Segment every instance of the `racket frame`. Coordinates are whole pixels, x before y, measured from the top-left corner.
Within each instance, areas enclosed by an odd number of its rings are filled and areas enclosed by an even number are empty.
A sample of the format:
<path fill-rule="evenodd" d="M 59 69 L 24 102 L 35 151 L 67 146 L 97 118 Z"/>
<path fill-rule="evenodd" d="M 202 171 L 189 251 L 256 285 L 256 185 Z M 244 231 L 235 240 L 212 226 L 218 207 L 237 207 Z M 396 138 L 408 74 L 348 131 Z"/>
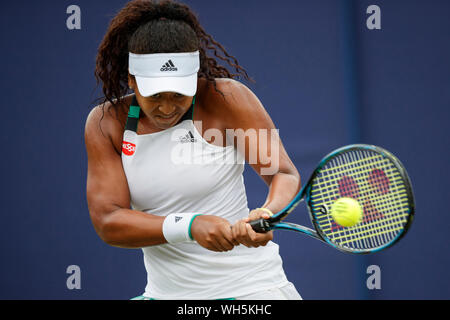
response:
<path fill-rule="evenodd" d="M 415 212 L 415 202 L 411 182 L 406 170 L 401 162 L 390 152 L 378 146 L 362 144 L 353 144 L 336 149 L 324 157 L 309 178 L 307 183 L 286 207 L 281 210 L 268 219 L 261 219 L 255 220 L 250 223 L 257 232 L 266 232 L 275 229 L 289 230 L 305 234 L 322 241 L 341 251 L 356 254 L 365 254 L 377 252 L 391 246 L 403 238 L 411 226 Z M 360 149 L 376 152 L 389 159 L 395 166 L 403 179 L 406 191 L 410 211 L 404 228 L 398 233 L 396 237 L 389 242 L 379 247 L 371 249 L 353 249 L 337 245 L 325 235 L 319 226 L 310 195 L 312 182 L 319 173 L 322 168 L 332 159 L 340 154 L 354 150 L 362 150 Z M 314 230 L 310 228 L 293 223 L 281 221 L 290 213 L 305 199 L 310 218 L 314 227 Z"/>

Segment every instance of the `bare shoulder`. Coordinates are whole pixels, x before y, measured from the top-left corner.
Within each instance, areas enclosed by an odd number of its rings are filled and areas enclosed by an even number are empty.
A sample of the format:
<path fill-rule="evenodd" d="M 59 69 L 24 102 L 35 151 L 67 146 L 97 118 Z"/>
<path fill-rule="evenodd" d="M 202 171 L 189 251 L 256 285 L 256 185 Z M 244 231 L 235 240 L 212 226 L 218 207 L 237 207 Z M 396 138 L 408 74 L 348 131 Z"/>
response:
<path fill-rule="evenodd" d="M 226 104 L 232 105 L 235 104 L 239 104 L 242 102 L 241 99 L 250 96 L 254 96 L 253 92 L 246 86 L 242 83 L 236 80 L 228 78 L 218 78 L 220 79 L 215 79 L 216 83 L 216 89 L 214 86 L 210 86 L 208 92 L 213 97 L 218 100 L 222 100 Z"/>
<path fill-rule="evenodd" d="M 86 144 L 90 142 L 94 144 L 94 140 L 98 142 L 102 140 L 104 144 L 108 139 L 112 144 L 116 152 L 120 154 L 124 126 L 126 121 L 126 109 L 118 110 L 114 110 L 110 102 L 105 102 L 105 103 L 94 107 L 90 112 L 86 120 L 85 129 L 85 140 Z M 123 108 L 128 108 L 130 102 L 132 97 L 125 95 Z"/>
<path fill-rule="evenodd" d="M 216 88 L 212 85 L 209 86 L 207 91 L 208 99 L 207 107 L 214 108 L 216 113 L 228 128 L 232 128 L 238 125 L 243 121 L 247 122 L 268 117 L 267 113 L 261 102 L 251 89 L 237 80 L 225 78 L 227 79 L 216 79 Z"/>

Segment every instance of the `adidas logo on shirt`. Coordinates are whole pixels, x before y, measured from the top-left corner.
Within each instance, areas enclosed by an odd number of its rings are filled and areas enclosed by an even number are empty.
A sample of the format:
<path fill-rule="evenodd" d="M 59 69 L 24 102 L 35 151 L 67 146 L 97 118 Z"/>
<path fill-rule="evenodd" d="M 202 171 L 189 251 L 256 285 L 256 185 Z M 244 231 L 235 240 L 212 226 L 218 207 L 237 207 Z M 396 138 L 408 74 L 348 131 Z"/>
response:
<path fill-rule="evenodd" d="M 161 68 L 160 71 L 178 71 L 178 70 L 175 66 L 171 60 L 170 60 L 164 64 Z"/>
<path fill-rule="evenodd" d="M 190 131 L 184 136 L 180 137 L 180 142 L 183 143 L 193 143 L 197 142 L 197 141 L 196 137 L 195 139 L 191 131 Z"/>

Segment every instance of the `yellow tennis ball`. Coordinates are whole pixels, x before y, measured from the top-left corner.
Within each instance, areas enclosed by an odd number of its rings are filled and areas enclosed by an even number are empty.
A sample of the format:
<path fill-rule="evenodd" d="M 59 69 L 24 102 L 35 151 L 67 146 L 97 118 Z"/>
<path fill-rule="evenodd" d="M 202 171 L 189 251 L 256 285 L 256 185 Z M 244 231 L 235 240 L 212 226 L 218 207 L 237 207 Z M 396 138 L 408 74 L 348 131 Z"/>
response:
<path fill-rule="evenodd" d="M 331 214 L 335 222 L 340 225 L 346 227 L 350 227 L 355 225 L 360 222 L 363 214 L 363 211 L 358 201 L 352 198 L 346 197 L 342 197 L 333 203 L 331 207 Z"/>

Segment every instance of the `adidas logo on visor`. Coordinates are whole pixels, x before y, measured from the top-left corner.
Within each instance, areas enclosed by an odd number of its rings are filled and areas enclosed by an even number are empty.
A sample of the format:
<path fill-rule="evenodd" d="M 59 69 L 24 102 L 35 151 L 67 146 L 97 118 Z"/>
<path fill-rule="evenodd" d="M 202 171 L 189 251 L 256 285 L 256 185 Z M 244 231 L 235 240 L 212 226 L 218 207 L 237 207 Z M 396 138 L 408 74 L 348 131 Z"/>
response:
<path fill-rule="evenodd" d="M 161 68 L 160 71 L 178 71 L 178 70 L 175 66 L 171 60 L 170 60 L 164 64 Z"/>

